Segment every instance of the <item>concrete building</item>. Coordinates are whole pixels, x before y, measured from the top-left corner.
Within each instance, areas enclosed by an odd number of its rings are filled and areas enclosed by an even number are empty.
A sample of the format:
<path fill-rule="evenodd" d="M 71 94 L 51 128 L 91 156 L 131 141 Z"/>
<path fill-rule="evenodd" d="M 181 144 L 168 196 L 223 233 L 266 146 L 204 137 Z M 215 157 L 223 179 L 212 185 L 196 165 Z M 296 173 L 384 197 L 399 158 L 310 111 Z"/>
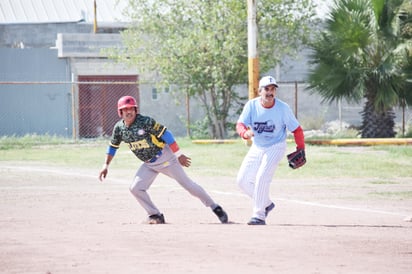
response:
<path fill-rule="evenodd" d="M 129 22 L 122 17 L 122 11 L 126 6 L 127 1 L 105 0 L 66 0 L 62 1 L 46 0 L 0 0 L 0 135 L 48 134 L 78 138 L 91 138 L 110 135 L 113 125 L 117 121 L 116 102 L 119 97 L 127 94 L 134 95 L 138 100 L 141 113 L 151 116 L 168 126 L 179 137 L 187 134 L 186 120 L 189 115 L 191 123 L 203 119 L 205 115 L 194 99 L 189 99 L 189 106 L 186 106 L 186 98 L 172 97 L 171 92 L 175 87 L 164 87 L 160 89 L 155 83 L 139 83 L 139 71 L 111 61 L 101 49 L 123 46 L 119 32 L 127 28 Z M 306 128 L 319 127 L 322 123 L 339 120 L 351 125 L 360 125 L 362 105 L 349 105 L 344 102 L 335 105 L 323 104 L 318 96 L 309 94 L 305 89 L 304 81 L 309 68 L 305 58 L 307 53 L 303 52 L 298 60 L 286 60 L 284 65 L 269 72 L 276 77 L 280 85 L 278 96 L 291 105 L 300 120 Z M 247 95 L 247 86 L 237 87 L 241 94 Z M 398 124 L 402 116 L 399 109 L 397 117 Z M 407 114 L 407 119 L 412 120 L 410 110 Z"/>
<path fill-rule="evenodd" d="M 127 94 L 134 95 L 139 101 L 148 99 L 140 97 L 140 89 L 151 97 L 151 86 L 138 85 L 138 71 L 113 62 L 103 53 L 101 49 L 122 46 L 119 32 L 127 27 L 128 22 L 122 19 L 121 12 L 126 1 L 121 1 L 116 6 L 116 0 L 67 0 L 63 1 L 35 0 L 28 1 L 22 0 L 0 0 L 0 8 L 0 77 L 0 108 L 2 109 L 0 135 L 48 134 L 77 137 L 96 137 L 102 135 L 110 135 L 114 123 L 117 119 L 116 102 L 119 97 Z M 100 82 L 101 84 L 88 85 L 83 82 Z M 18 108 L 18 115 L 13 115 Z"/>

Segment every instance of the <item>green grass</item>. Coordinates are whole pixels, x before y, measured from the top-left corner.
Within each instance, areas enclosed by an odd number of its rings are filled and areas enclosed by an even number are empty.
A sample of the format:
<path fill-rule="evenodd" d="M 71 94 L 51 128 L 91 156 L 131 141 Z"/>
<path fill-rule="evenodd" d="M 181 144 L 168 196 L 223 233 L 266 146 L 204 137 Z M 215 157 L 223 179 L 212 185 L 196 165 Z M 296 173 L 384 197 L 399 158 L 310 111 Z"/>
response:
<path fill-rule="evenodd" d="M 0 150 L 17 149 L 21 149 L 30 148 L 37 145 L 48 144 L 52 145 L 61 144 L 68 144 L 74 142 L 70 139 L 62 138 L 57 136 L 51 135 L 38 135 L 34 134 L 32 135 L 26 135 L 22 137 L 8 136 L 4 136 L 0 137 Z"/>
<path fill-rule="evenodd" d="M 396 191 L 392 192 L 373 192 L 368 194 L 371 196 L 380 198 L 391 199 L 399 200 L 406 199 L 412 199 L 412 191 Z"/>
<path fill-rule="evenodd" d="M 390 185 L 399 184 L 398 182 L 394 181 L 382 180 L 378 180 L 380 181 L 370 181 L 369 183 L 373 185 Z"/>
<path fill-rule="evenodd" d="M 369 178 L 376 183 L 385 183 L 389 184 L 397 180 L 393 178 L 412 178 L 412 146 L 388 146 L 354 147 L 318 146 L 307 145 L 306 151 L 307 159 L 307 164 L 302 168 L 295 170 L 289 168 L 285 159 L 280 163 L 275 176 L 297 179 L 314 178 Z M 0 161 L 27 162 L 37 162 L 43 164 L 83 168 L 100 168 L 104 161 L 106 150 L 109 140 L 105 139 L 74 141 L 50 136 L 26 136 L 21 138 L 11 137 L 4 137 L 0 139 Z M 201 176 L 226 176 L 235 177 L 242 161 L 249 148 L 239 139 L 233 144 L 193 144 L 189 138 L 177 138 L 179 145 L 184 153 L 192 158 L 192 166 L 187 170 L 189 174 L 193 174 Z M 113 161 L 112 168 L 125 169 L 136 169 L 141 162 L 128 150 L 126 145 L 122 144 Z M 291 141 L 288 145 L 287 153 L 294 151 L 294 145 Z"/>

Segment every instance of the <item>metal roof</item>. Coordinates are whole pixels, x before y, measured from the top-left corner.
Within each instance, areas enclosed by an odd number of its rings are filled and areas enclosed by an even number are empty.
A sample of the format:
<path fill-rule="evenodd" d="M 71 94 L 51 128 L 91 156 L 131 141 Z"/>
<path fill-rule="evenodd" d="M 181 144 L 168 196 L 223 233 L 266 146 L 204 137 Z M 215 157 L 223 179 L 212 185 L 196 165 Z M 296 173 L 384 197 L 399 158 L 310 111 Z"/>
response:
<path fill-rule="evenodd" d="M 37 23 L 49 23 L 72 22 L 78 22 L 82 21 L 87 22 L 94 22 L 94 0 L 0 0 L 0 24 L 14 24 Z M 103 22 L 107 23 L 114 22 L 124 22 L 128 21 L 122 15 L 122 10 L 127 6 L 127 0 L 96 0 L 96 18 L 98 22 Z"/>

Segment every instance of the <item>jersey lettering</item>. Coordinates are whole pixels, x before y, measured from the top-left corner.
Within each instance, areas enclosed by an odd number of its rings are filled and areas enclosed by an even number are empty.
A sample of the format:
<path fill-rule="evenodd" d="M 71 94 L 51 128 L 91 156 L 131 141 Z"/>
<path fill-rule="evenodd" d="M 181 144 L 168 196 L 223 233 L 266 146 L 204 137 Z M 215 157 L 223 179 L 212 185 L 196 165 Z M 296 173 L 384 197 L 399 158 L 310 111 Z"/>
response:
<path fill-rule="evenodd" d="M 254 125 L 253 129 L 257 132 L 259 133 L 266 132 L 273 132 L 275 129 L 276 128 L 274 123 L 271 121 L 268 121 L 264 122 L 255 122 Z"/>
<path fill-rule="evenodd" d="M 113 131 L 111 143 L 114 146 L 119 146 L 121 142 L 125 142 L 136 157 L 143 161 L 148 161 L 157 155 L 165 147 L 165 143 L 162 139 L 162 134 L 166 131 L 166 127 L 158 123 L 153 119 L 147 116 L 137 115 L 135 121 L 128 127 L 126 127 L 123 120 L 118 121 L 115 126 Z"/>
<path fill-rule="evenodd" d="M 130 150 L 134 151 L 139 150 L 146 148 L 150 148 L 150 146 L 146 140 L 145 139 L 138 141 L 129 143 L 129 146 Z"/>

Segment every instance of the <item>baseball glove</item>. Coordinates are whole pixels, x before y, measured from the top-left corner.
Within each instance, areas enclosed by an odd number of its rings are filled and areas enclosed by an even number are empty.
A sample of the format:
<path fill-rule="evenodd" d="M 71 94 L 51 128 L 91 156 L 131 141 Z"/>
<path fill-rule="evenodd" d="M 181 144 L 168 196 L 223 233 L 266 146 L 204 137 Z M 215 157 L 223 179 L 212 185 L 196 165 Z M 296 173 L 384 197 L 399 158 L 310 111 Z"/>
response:
<path fill-rule="evenodd" d="M 305 151 L 302 148 L 301 150 L 297 150 L 294 152 L 287 155 L 287 158 L 289 165 L 292 169 L 296 169 L 302 166 L 306 163 Z"/>

